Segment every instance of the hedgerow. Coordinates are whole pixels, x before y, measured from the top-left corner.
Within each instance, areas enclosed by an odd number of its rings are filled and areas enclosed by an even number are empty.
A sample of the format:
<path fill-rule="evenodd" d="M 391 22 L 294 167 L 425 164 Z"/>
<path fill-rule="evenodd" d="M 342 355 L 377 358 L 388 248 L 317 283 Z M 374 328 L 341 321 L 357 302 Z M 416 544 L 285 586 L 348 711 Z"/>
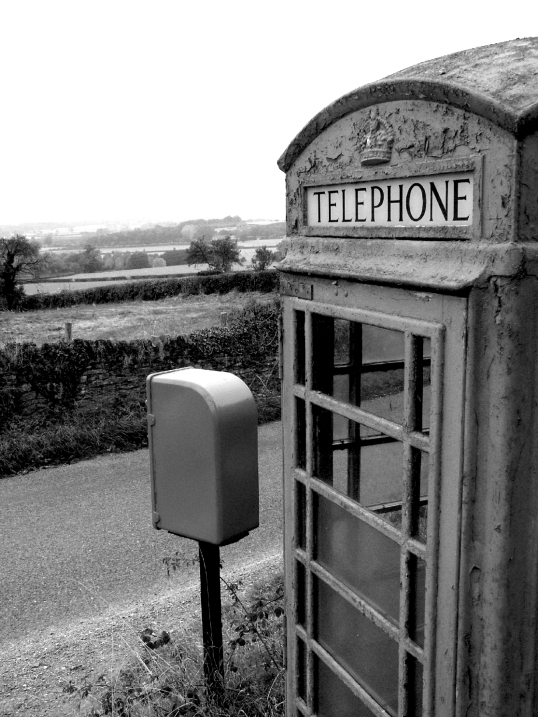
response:
<path fill-rule="evenodd" d="M 188 366 L 226 370 L 241 375 L 253 393 L 258 406 L 261 423 L 280 417 L 280 390 L 277 361 L 279 302 L 267 303 L 250 302 L 243 310 L 230 313 L 228 326 L 211 328 L 176 337 L 164 336 L 150 340 L 118 341 L 101 340 L 95 341 L 79 340 L 58 342 L 53 344 L 7 344 L 0 352 L 0 475 L 7 475 L 38 466 L 77 460 L 113 450 L 131 450 L 146 445 L 145 383 L 148 373 Z"/>
<path fill-rule="evenodd" d="M 22 297 L 16 310 L 23 311 L 66 307 L 81 304 L 98 304 L 140 300 L 152 301 L 183 294 L 187 295 L 200 294 L 224 294 L 234 290 L 241 292 L 257 291 L 267 293 L 276 291 L 278 287 L 278 274 L 274 269 L 257 272 L 236 272 L 206 276 L 190 276 L 177 278 L 142 280 L 137 280 L 120 284 L 113 282 L 109 285 L 85 289 L 67 290 L 52 294 L 36 294 Z"/>

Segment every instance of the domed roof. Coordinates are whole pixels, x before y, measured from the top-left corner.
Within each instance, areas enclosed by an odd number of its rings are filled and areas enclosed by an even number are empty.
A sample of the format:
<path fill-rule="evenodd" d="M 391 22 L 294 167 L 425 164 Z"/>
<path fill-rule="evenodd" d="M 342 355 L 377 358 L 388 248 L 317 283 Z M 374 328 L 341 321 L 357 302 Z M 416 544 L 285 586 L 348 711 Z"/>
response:
<path fill-rule="evenodd" d="M 535 130 L 538 124 L 538 37 L 513 40 L 463 51 L 424 62 L 393 74 L 381 80 L 361 87 L 343 96 L 317 114 L 301 131 L 290 144 L 277 162 L 282 171 L 287 171 L 298 156 L 312 140 L 333 123 L 350 113 L 377 104 L 398 100 L 422 100 L 449 104 L 482 116 L 512 133 L 520 139 Z"/>

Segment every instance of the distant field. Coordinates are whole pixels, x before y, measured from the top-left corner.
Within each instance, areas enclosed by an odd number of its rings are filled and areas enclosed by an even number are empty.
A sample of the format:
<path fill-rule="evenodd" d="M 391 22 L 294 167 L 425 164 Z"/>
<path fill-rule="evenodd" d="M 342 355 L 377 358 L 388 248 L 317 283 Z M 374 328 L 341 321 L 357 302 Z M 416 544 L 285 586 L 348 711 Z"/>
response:
<path fill-rule="evenodd" d="M 68 279 L 35 283 L 28 283 L 24 285 L 25 294 L 30 295 L 38 293 L 57 293 L 61 291 L 73 291 L 111 285 L 117 285 L 130 282 L 134 278 L 138 279 L 142 278 L 162 278 L 168 275 L 196 274 L 201 267 L 190 267 L 183 265 L 181 266 L 161 267 L 133 270 L 122 270 L 89 274 L 80 274 L 74 275 Z M 84 281 L 71 280 L 79 278 Z"/>
<path fill-rule="evenodd" d="M 65 335 L 65 322 L 73 323 L 72 338 L 126 340 L 137 338 L 149 338 L 154 335 L 177 335 L 220 324 L 222 313 L 241 308 L 252 298 L 267 302 L 274 298 L 274 294 L 263 294 L 258 292 L 242 293 L 231 292 L 225 295 L 207 295 L 179 296 L 156 301 L 123 302 L 119 304 L 79 305 L 72 307 L 21 313 L 11 312 L 0 312 L 0 343 L 32 341 L 39 344 L 61 340 Z"/>
<path fill-rule="evenodd" d="M 24 288 L 27 295 L 32 295 L 38 293 L 57 293 L 64 290 L 68 291 L 109 285 L 112 280 L 114 284 L 125 283 L 133 279 L 154 278 L 161 278 L 171 275 L 178 275 L 195 274 L 203 269 L 207 269 L 207 265 L 197 265 L 193 266 L 183 265 L 156 267 L 141 269 L 127 269 L 106 271 L 87 274 L 75 274 L 60 280 L 25 284 Z M 250 263 L 255 253 L 252 242 L 243 242 L 244 246 L 241 251 L 241 255 L 245 258 L 246 263 L 240 266 L 235 264 L 233 270 L 247 270 L 252 268 Z M 269 240 L 259 244 L 274 248 L 282 239 L 277 240 Z"/>

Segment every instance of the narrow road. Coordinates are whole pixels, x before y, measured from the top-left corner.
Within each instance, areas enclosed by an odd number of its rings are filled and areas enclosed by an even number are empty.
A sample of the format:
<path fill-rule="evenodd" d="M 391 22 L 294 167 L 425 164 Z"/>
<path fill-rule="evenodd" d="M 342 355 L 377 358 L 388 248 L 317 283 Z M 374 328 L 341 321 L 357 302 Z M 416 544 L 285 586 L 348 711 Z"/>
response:
<path fill-rule="evenodd" d="M 191 561 L 197 554 L 197 543 L 152 529 L 148 456 L 147 449 L 136 452 L 105 457 L 0 480 L 0 583 L 1 587 L 0 622 L 3 627 L 0 643 L 0 650 L 12 646 L 21 639 L 65 629 L 85 619 L 128 608 L 130 602 L 153 598 L 171 590 L 174 583 L 179 587 L 197 580 L 198 566 Z M 260 527 L 240 542 L 220 549 L 226 570 L 282 554 L 282 482 L 281 423 L 273 423 L 259 428 L 260 502 Z M 168 578 L 162 559 L 178 552 L 181 567 Z"/>

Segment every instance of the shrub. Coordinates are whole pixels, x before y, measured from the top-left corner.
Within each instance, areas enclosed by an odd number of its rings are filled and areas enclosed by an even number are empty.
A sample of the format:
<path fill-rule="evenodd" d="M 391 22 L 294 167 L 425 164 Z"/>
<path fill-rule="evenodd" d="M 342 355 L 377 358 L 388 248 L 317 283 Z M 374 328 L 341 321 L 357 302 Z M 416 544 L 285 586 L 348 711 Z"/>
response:
<path fill-rule="evenodd" d="M 240 292 L 256 291 L 268 293 L 278 290 L 278 274 L 274 269 L 261 272 L 236 272 L 214 276 L 191 276 L 162 279 L 140 280 L 119 284 L 112 281 L 109 286 L 103 286 L 86 289 L 64 291 L 54 294 L 36 294 L 22 298 L 17 310 L 26 311 L 70 306 L 80 304 L 95 304 L 142 300 L 149 301 L 185 294 L 225 294 L 234 289 Z"/>
<path fill-rule="evenodd" d="M 72 694 L 78 705 L 80 713 L 97 717 L 180 717 L 281 717 L 284 713 L 283 622 L 283 577 L 281 573 L 274 578 L 257 584 L 245 597 L 241 597 L 242 584 L 223 581 L 229 596 L 223 611 L 223 638 L 225 650 L 225 675 L 224 688 L 220 697 L 209 695 L 205 687 L 202 664 L 202 650 L 200 644 L 187 634 L 172 635 L 164 630 L 146 628 L 139 636 L 138 647 L 132 660 L 115 675 L 102 675 L 95 684 L 84 681 L 78 686 L 71 682 L 64 686 L 64 691 Z"/>
<path fill-rule="evenodd" d="M 7 476 L 49 465 L 59 465 L 89 458 L 104 453 L 134 450 L 147 446 L 147 427 L 145 406 L 133 404 L 122 406 L 114 402 L 95 402 L 92 407 L 58 416 L 56 421 L 50 420 L 45 422 L 41 419 L 16 422 L 4 429 L 0 435 L 0 476 Z"/>

